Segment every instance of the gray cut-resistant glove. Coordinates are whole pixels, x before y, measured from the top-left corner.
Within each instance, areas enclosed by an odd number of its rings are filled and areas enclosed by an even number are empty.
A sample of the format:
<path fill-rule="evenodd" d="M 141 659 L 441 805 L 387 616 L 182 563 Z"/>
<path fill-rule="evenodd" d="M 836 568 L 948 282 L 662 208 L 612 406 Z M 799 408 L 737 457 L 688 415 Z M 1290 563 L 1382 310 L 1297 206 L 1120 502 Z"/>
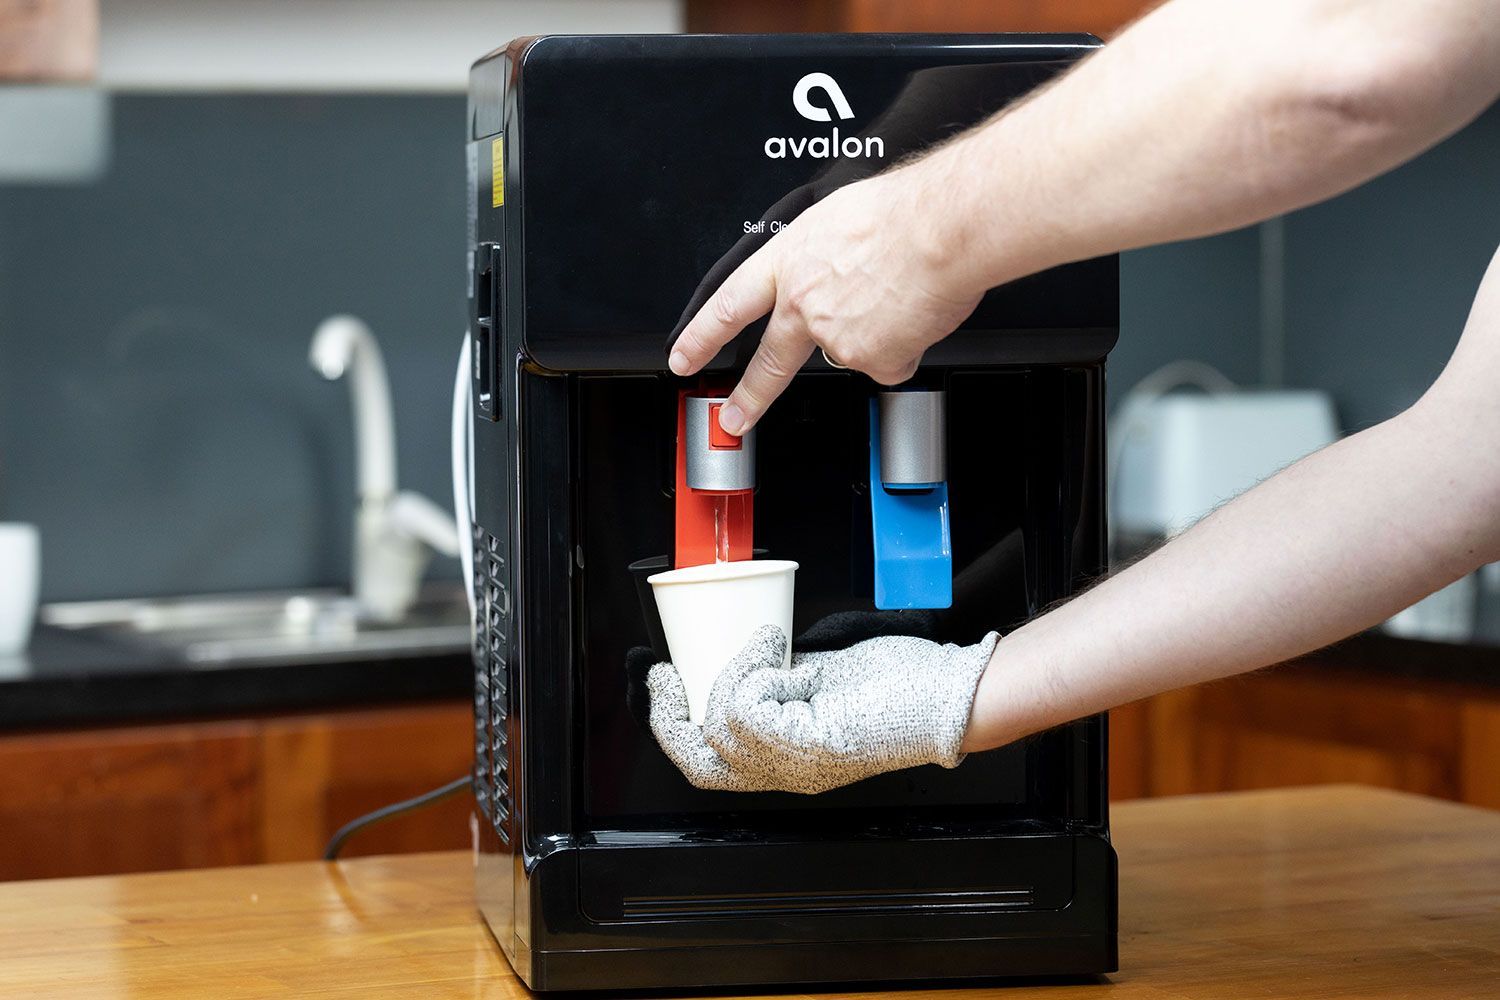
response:
<path fill-rule="evenodd" d="M 719 676 L 712 688 L 703 727 L 689 722 L 686 693 L 676 669 L 668 662 L 653 666 L 648 675 L 651 728 L 663 750 L 694 786 L 706 789 L 819 793 L 883 772 L 930 763 L 952 768 L 963 758 L 960 749 L 980 677 L 999 637 L 993 632 L 973 646 L 944 645 L 907 635 L 871 638 L 844 649 L 796 654 L 788 668 L 781 663 L 787 639 L 774 625 L 761 628 Z"/>

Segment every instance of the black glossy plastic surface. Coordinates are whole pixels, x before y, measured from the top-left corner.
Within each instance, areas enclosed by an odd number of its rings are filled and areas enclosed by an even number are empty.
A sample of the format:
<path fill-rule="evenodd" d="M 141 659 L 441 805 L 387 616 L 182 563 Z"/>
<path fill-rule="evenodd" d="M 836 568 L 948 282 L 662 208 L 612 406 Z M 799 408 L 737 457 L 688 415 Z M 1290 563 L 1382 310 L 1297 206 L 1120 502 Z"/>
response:
<path fill-rule="evenodd" d="M 704 822 L 705 815 L 738 827 L 857 828 L 864 823 L 1012 816 L 1060 823 L 1093 818 L 1086 804 L 1064 802 L 1059 781 L 1030 782 L 1027 774 L 1065 769 L 1058 735 L 973 758 L 954 771 L 931 767 L 884 776 L 818 796 L 706 793 L 691 788 L 660 752 L 649 734 L 619 710 L 626 700 L 626 652 L 651 640 L 627 567 L 634 561 L 670 551 L 672 532 L 670 441 L 660 428 L 671 419 L 677 381 L 663 376 L 594 377 L 576 380 L 577 521 L 573 536 L 579 559 L 574 574 L 582 620 L 584 747 L 583 821 L 593 828 L 657 828 Z M 1041 369 L 958 372 L 946 376 L 952 428 L 1008 428 L 991 440 L 958 432 L 950 460 L 956 601 L 952 610 L 889 614 L 889 630 L 960 643 L 974 643 L 991 629 L 1010 630 L 1065 592 L 1065 584 L 1099 568 L 1099 552 L 1093 544 L 1066 545 L 1098 508 L 1084 509 L 1083 498 L 1098 476 L 1078 444 L 1090 440 L 1097 415 L 1087 404 L 1099 380 L 1090 370 Z M 870 596 L 867 421 L 871 382 L 855 375 L 808 374 L 794 384 L 758 429 L 762 468 L 755 510 L 756 545 L 772 556 L 798 560 L 795 630 L 799 634 L 830 613 L 874 610 Z M 1045 518 L 1027 499 L 1055 491 L 1071 502 Z"/>
<path fill-rule="evenodd" d="M 1075 36 L 549 39 L 512 48 L 475 68 L 471 254 L 482 243 L 500 246 L 490 289 L 475 297 L 475 330 L 490 309 L 492 405 L 474 413 L 480 642 L 476 648 L 476 784 L 483 814 L 477 891 L 482 912 L 519 975 L 535 989 L 601 989 L 1104 972 L 1115 967 L 1115 863 L 1107 832 L 1104 719 L 1085 719 L 946 771 L 932 766 L 883 776 L 820 796 L 710 794 L 687 785 L 630 709 L 629 650 L 654 642 L 648 607 L 638 589 L 642 561 L 671 551 L 674 396 L 680 383 L 664 372 L 665 336 L 714 264 L 741 237 L 724 223 L 811 183 L 813 196 L 842 180 L 761 156 L 762 131 L 816 134 L 791 108 L 790 89 L 807 71 L 833 74 L 865 128 L 878 112 L 884 134 L 937 135 L 1024 91 L 1093 44 Z M 931 355 L 920 379 L 947 388 L 956 605 L 910 628 L 959 643 L 1014 626 L 1086 582 L 1102 568 L 1103 358 L 1118 328 L 1114 259 L 1066 268 L 993 295 L 976 323 Z M 759 427 L 756 548 L 799 561 L 797 631 L 835 612 L 872 610 L 865 487 L 869 382 L 851 373 L 805 373 Z M 966 117 L 896 100 L 914 82 L 979 80 Z M 497 141 L 506 157 L 504 204 L 496 207 L 487 175 Z M 760 164 L 735 145 L 748 135 Z"/>
<path fill-rule="evenodd" d="M 1035 35 L 1005 40 L 990 36 L 743 36 L 546 37 L 475 69 L 471 119 L 481 140 L 506 128 L 507 207 L 524 229 L 525 350 L 539 365 L 555 370 L 660 370 L 665 341 L 705 277 L 727 253 L 742 257 L 818 198 L 997 111 L 1098 44 L 1086 36 Z M 991 292 L 959 332 L 933 350 L 932 364 L 1087 361 L 1102 358 L 1114 343 L 1117 284 L 1113 257 L 1047 271 Z M 792 105 L 793 87 L 809 71 L 828 73 L 840 86 L 854 117 L 821 122 L 805 120 Z M 829 139 L 836 128 L 840 135 L 879 138 L 881 155 L 828 158 L 767 157 L 766 140 Z M 730 348 L 719 359 L 727 367 L 741 354 Z M 508 75 L 511 83 L 502 94 L 491 90 Z"/>

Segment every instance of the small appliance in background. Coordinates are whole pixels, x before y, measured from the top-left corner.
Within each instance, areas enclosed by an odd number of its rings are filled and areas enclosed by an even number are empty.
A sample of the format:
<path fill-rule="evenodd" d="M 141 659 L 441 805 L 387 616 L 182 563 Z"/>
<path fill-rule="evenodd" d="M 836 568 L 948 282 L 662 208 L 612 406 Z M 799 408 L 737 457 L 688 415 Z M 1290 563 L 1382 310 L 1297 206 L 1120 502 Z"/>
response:
<path fill-rule="evenodd" d="M 1320 390 L 1240 389 L 1213 368 L 1194 362 L 1179 362 L 1143 379 L 1123 400 L 1111 422 L 1111 528 L 1117 554 L 1125 558 L 1185 530 L 1221 504 L 1301 458 L 1337 440 L 1339 434 L 1331 398 Z M 1196 392 L 1173 391 L 1185 387 L 1203 390 Z"/>
<path fill-rule="evenodd" d="M 20 523 L 0 523 L 0 655 L 9 655 L 21 652 L 28 645 L 36 615 L 40 580 L 40 535 L 35 525 Z"/>
<path fill-rule="evenodd" d="M 693 380 L 667 371 L 669 335 L 736 265 L 818 199 L 990 115 L 1095 49 L 1098 40 L 1082 35 L 528 37 L 473 66 L 468 119 L 470 310 L 468 436 L 455 439 L 460 507 L 470 506 L 475 609 L 475 796 L 480 813 L 477 895 L 485 920 L 519 976 L 532 988 L 605 990 L 1100 973 L 1116 968 L 1116 858 L 1109 841 L 1104 717 L 1085 718 L 960 764 L 895 771 L 818 795 L 714 793 L 692 787 L 659 749 L 643 717 L 639 662 L 665 658 L 680 639 L 659 618 L 678 613 L 645 589 L 654 574 L 728 567 L 797 566 L 790 627 L 798 643 L 834 648 L 876 634 L 913 634 L 964 645 L 1017 626 L 1104 571 L 1103 366 L 1118 333 L 1118 259 L 1079 262 L 991 291 L 958 332 L 929 351 L 911 383 L 892 391 L 815 356 L 755 429 L 753 442 L 726 436 L 710 417 L 758 343 L 753 327 Z"/>
<path fill-rule="evenodd" d="M 1172 363 L 1146 377 L 1125 397 L 1111 421 L 1111 524 L 1115 555 L 1125 559 L 1185 530 L 1215 508 L 1301 458 L 1335 441 L 1339 436 L 1331 397 L 1318 390 L 1241 389 L 1214 368 L 1192 360 Z M 1480 600 L 1478 578 L 1472 573 L 1392 616 L 1379 627 L 1392 635 L 1437 641 L 1467 641 L 1475 638 Z"/>
<path fill-rule="evenodd" d="M 95 86 L 26 84 L 0 86 L 0 185 L 22 185 L 95 184 L 106 174 L 111 158 L 112 132 L 112 96 L 107 89 Z"/>

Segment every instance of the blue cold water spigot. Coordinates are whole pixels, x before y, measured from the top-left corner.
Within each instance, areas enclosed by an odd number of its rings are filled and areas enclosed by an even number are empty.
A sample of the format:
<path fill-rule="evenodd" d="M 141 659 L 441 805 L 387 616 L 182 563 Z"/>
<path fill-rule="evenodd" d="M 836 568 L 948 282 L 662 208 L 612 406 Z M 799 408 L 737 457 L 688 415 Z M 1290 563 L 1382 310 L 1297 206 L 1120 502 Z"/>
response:
<path fill-rule="evenodd" d="M 870 403 L 870 491 L 873 531 L 875 604 L 878 609 L 945 609 L 952 604 L 952 562 L 946 465 L 946 393 L 916 389 L 881 392 Z"/>

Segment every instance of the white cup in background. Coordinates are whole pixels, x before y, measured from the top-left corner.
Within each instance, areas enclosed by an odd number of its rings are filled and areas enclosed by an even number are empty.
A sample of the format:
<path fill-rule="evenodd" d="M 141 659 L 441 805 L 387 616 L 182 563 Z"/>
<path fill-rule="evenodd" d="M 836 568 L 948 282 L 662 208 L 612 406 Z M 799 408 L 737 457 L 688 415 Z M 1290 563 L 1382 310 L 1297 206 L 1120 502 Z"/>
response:
<path fill-rule="evenodd" d="M 37 609 L 40 572 L 40 548 L 39 533 L 35 525 L 18 523 L 0 523 L 0 655 L 20 652 L 28 644 Z"/>
<path fill-rule="evenodd" d="M 791 638 L 796 562 L 781 560 L 748 560 L 703 565 L 662 572 L 649 577 L 673 664 L 679 672 L 687 692 L 690 720 L 701 725 L 705 715 L 709 694 L 715 679 L 761 626 L 775 625 Z"/>

